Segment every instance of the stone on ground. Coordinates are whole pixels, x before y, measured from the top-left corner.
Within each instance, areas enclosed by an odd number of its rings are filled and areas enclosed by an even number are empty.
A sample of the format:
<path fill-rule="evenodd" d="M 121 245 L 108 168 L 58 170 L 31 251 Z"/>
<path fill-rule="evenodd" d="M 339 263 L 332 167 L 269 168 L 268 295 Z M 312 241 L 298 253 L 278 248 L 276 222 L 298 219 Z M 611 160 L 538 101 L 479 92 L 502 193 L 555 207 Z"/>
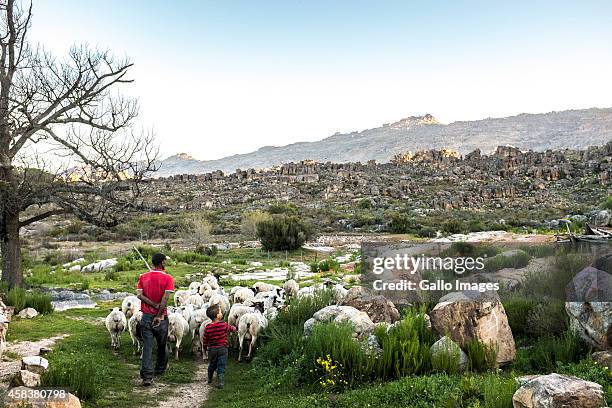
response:
<path fill-rule="evenodd" d="M 27 370 L 38 374 L 42 374 L 48 370 L 49 365 L 48 360 L 42 357 L 38 356 L 28 356 L 22 358 L 22 370 Z"/>
<path fill-rule="evenodd" d="M 433 329 L 441 336 L 447 335 L 461 347 L 465 347 L 469 341 L 476 339 L 485 344 L 497 348 L 497 361 L 500 365 L 513 361 L 516 355 L 515 343 L 504 308 L 496 293 L 467 292 L 452 292 L 442 297 L 439 302 L 430 313 L 430 317 Z"/>
<path fill-rule="evenodd" d="M 16 373 L 11 382 L 11 386 L 14 387 L 24 386 L 27 387 L 36 387 L 40 385 L 40 375 L 36 373 L 26 370 L 21 370 Z"/>
<path fill-rule="evenodd" d="M 400 313 L 392 302 L 381 295 L 375 295 L 367 288 L 360 286 L 356 286 L 350 289 L 340 304 L 346 306 L 351 306 L 363 312 L 367 313 L 371 320 L 375 323 L 383 322 L 390 323 L 400 320 Z"/>
<path fill-rule="evenodd" d="M 19 312 L 18 317 L 22 318 L 23 319 L 30 319 L 36 317 L 39 313 L 33 308 L 32 308 L 29 307 L 24 309 Z"/>
<path fill-rule="evenodd" d="M 612 350 L 608 350 L 606 351 L 602 351 L 593 353 L 592 356 L 592 360 L 596 363 L 604 367 L 607 367 L 610 371 L 612 374 Z"/>
<path fill-rule="evenodd" d="M 318 322 L 334 322 L 340 324 L 345 322 L 349 322 L 352 324 L 355 337 L 366 337 L 373 332 L 375 325 L 367 314 L 356 309 L 356 308 L 349 306 L 341 306 L 331 305 L 333 306 L 328 306 L 314 313 L 313 317 L 305 322 L 304 327 L 304 335 L 308 336 L 311 334 L 313 326 Z"/>
<path fill-rule="evenodd" d="M 602 387 L 598 384 L 573 377 L 553 373 L 548 375 L 532 376 L 518 380 L 522 385 L 516 392 L 513 397 L 513 408 L 604 408 L 606 404 Z"/>

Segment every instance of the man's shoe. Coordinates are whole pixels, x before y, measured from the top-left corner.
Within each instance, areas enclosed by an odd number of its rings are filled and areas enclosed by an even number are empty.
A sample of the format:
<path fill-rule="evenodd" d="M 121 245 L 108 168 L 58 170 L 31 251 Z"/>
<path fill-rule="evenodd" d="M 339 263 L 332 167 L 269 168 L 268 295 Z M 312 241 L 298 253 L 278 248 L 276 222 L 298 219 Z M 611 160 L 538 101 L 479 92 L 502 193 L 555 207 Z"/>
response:
<path fill-rule="evenodd" d="M 144 379 L 142 382 L 142 386 L 146 387 L 150 387 L 152 384 L 152 380 L 150 379 Z"/>
<path fill-rule="evenodd" d="M 208 385 L 212 384 L 213 379 L 213 375 L 210 375 L 209 373 L 207 383 Z"/>

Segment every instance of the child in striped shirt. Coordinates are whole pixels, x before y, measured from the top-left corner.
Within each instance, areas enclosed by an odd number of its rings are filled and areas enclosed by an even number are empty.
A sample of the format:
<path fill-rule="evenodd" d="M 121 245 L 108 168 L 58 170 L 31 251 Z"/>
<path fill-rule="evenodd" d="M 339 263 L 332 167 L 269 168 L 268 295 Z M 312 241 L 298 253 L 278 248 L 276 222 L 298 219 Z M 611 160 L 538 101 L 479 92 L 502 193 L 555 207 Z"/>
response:
<path fill-rule="evenodd" d="M 218 304 L 209 307 L 206 312 L 207 316 L 213 321 L 205 327 L 202 339 L 203 353 L 208 349 L 209 364 L 208 367 L 208 384 L 212 383 L 214 372 L 217 371 L 218 383 L 218 388 L 222 389 L 224 386 L 224 376 L 228 354 L 228 334 L 236 331 L 236 327 L 230 325 L 222 320 L 223 316 Z"/>

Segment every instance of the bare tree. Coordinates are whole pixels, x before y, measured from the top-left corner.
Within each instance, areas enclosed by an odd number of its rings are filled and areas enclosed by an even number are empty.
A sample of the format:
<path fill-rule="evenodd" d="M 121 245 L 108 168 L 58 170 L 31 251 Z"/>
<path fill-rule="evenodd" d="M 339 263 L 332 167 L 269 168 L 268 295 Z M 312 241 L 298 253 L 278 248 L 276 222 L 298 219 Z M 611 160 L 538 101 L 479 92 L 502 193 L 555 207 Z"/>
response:
<path fill-rule="evenodd" d="M 184 240 L 194 245 L 196 249 L 202 245 L 208 244 L 210 241 L 212 225 L 203 214 L 193 214 L 185 220 L 181 228 L 181 235 Z"/>
<path fill-rule="evenodd" d="M 23 285 L 19 232 L 22 227 L 56 214 L 71 213 L 83 220 L 101 226 L 112 226 L 141 205 L 143 179 L 154 167 L 157 151 L 150 134 L 134 134 L 133 121 L 139 111 L 136 100 L 121 96 L 116 88 L 133 81 L 127 76 L 132 63 L 127 60 L 117 60 L 107 51 L 93 50 L 85 46 L 74 46 L 65 59 L 57 59 L 41 47 L 30 45 L 26 39 L 32 16 L 32 4 L 25 6 L 14 0 L 0 0 L 0 235 L 2 259 L 2 278 L 10 287 Z"/>

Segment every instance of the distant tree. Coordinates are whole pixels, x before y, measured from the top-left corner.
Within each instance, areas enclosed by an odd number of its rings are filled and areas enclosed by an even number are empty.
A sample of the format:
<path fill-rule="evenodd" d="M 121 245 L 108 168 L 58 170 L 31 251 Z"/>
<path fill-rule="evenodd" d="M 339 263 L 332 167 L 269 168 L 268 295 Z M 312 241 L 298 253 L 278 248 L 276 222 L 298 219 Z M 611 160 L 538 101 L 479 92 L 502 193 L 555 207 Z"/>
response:
<path fill-rule="evenodd" d="M 292 203 L 288 202 L 284 203 L 279 201 L 278 203 L 274 203 L 268 206 L 267 212 L 271 214 L 278 214 L 297 215 L 299 209 Z"/>
<path fill-rule="evenodd" d="M 142 205 L 142 179 L 153 169 L 157 153 L 151 135 L 136 135 L 131 129 L 138 111 L 136 100 L 118 95 L 117 87 L 133 81 L 126 76 L 132 64 L 127 60 L 116 60 L 106 51 L 92 50 L 84 46 L 73 46 L 66 59 L 57 59 L 41 47 L 29 45 L 27 38 L 32 16 L 32 4 L 24 6 L 14 0 L 0 0 L 0 243 L 2 258 L 2 279 L 10 287 L 23 285 L 19 231 L 23 227 L 56 214 L 72 213 L 82 220 L 104 227 L 112 227 Z"/>
<path fill-rule="evenodd" d="M 252 238 L 257 238 L 257 224 L 263 221 L 271 220 L 271 216 L 269 213 L 259 210 L 242 213 L 241 230 L 242 234 L 247 237 Z"/>
<path fill-rule="evenodd" d="M 200 214 L 196 214 L 188 217 L 185 221 L 181 229 L 181 234 L 183 238 L 197 248 L 210 242 L 212 225 L 204 215 Z"/>
<path fill-rule="evenodd" d="M 262 221 L 257 224 L 257 234 L 264 248 L 270 250 L 290 250 L 300 248 L 311 235 L 310 228 L 296 216 L 278 215 L 273 215 L 270 219 Z"/>

